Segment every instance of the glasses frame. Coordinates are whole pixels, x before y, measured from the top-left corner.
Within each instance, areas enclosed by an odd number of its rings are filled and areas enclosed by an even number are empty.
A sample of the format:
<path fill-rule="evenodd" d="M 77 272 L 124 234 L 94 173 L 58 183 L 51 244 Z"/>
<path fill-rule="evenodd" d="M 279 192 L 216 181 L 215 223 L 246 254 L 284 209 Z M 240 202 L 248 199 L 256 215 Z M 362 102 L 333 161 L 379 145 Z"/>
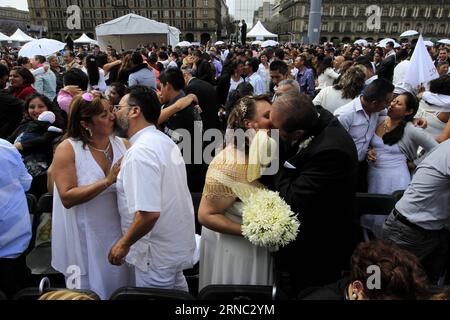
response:
<path fill-rule="evenodd" d="M 117 113 L 119 111 L 126 106 L 122 106 L 119 104 L 117 105 L 113 105 L 112 107 L 112 111 L 113 113 Z M 129 104 L 125 107 L 129 110 L 133 107 L 137 107 L 138 106 L 134 104 L 132 105 Z"/>

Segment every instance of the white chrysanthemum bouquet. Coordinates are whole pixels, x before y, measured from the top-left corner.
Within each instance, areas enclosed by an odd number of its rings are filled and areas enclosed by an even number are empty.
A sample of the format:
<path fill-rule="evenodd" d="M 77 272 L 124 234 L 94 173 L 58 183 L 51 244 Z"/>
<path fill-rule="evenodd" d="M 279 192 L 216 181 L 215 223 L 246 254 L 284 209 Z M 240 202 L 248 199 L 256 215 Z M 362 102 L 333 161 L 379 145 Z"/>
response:
<path fill-rule="evenodd" d="M 275 251 L 291 242 L 295 240 L 299 231 L 300 222 L 295 214 L 291 210 L 289 205 L 281 198 L 277 192 L 262 189 L 252 194 L 251 198 L 244 201 L 243 212 L 243 219 L 242 230 L 243 234 L 249 241 L 255 245 L 268 247 Z"/>

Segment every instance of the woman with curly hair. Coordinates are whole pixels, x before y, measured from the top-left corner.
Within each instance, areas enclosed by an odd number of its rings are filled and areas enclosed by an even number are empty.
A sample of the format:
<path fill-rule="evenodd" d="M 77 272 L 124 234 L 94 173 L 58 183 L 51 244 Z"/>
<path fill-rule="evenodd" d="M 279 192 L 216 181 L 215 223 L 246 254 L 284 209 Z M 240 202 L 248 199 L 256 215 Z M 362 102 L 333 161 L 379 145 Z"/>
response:
<path fill-rule="evenodd" d="M 339 280 L 338 282 L 321 288 L 309 288 L 300 293 L 298 298 L 304 300 L 416 300 L 429 299 L 431 296 L 431 286 L 425 272 L 422 268 L 417 258 L 409 252 L 400 248 L 394 244 L 383 240 L 373 240 L 375 241 L 360 243 L 357 247 L 354 252 L 351 259 L 351 268 L 350 277 Z"/>

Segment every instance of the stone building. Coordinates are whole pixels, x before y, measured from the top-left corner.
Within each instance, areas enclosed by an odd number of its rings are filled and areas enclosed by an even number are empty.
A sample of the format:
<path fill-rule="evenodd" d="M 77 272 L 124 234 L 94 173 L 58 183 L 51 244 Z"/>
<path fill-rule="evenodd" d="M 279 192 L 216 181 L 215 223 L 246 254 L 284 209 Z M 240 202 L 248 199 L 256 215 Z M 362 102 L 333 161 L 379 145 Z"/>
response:
<path fill-rule="evenodd" d="M 178 28 L 181 32 L 181 40 L 204 43 L 210 40 L 214 40 L 222 37 L 222 16 L 224 11 L 228 11 L 224 0 L 132 0 L 128 1 L 122 0 L 28 0 L 31 22 L 35 24 L 39 21 L 48 28 L 48 36 L 57 39 L 63 39 L 69 34 L 74 38 L 80 37 L 83 32 L 95 39 L 95 27 L 98 25 L 130 13 L 134 13 Z M 71 5 L 79 6 L 80 11 L 81 29 L 69 29 L 67 21 L 74 13 L 70 9 Z"/>
<path fill-rule="evenodd" d="M 377 41 L 383 38 L 389 37 L 400 41 L 400 34 L 404 31 L 412 29 L 422 32 L 424 37 L 435 39 L 448 38 L 450 31 L 450 6 L 448 0 L 389 0 L 367 1 L 335 0 L 322 0 L 321 42 L 329 41 L 334 42 L 348 42 L 359 38 L 363 38 L 369 41 Z M 280 21 L 276 32 L 281 35 L 280 39 L 286 41 L 300 41 L 307 36 L 309 15 L 309 0 L 281 0 L 276 9 L 279 11 Z"/>

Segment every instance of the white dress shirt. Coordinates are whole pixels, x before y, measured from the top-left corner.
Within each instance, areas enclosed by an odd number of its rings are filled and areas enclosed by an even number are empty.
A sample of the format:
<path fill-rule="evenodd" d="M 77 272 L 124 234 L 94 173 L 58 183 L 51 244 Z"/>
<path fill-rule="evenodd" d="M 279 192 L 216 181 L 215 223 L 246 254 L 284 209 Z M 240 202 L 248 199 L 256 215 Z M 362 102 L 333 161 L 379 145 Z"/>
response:
<path fill-rule="evenodd" d="M 249 82 L 252 86 L 254 90 L 254 95 L 258 95 L 265 94 L 266 92 L 266 86 L 265 82 L 258 73 L 254 73 L 249 77 L 248 77 L 246 81 Z"/>
<path fill-rule="evenodd" d="M 122 231 L 125 234 L 133 222 L 136 212 L 159 212 L 160 216 L 152 230 L 134 244 L 126 258 L 127 262 L 146 273 L 151 268 L 177 268 L 186 269 L 192 267 L 192 259 L 195 248 L 195 237 L 194 214 L 192 199 L 187 184 L 185 164 L 180 151 L 175 143 L 167 136 L 153 126 L 142 129 L 130 139 L 132 146 L 125 155 L 121 165 L 121 170 L 117 180 L 118 205 L 121 218 Z"/>
<path fill-rule="evenodd" d="M 368 115 L 363 108 L 361 102 L 361 97 L 358 97 L 349 103 L 337 109 L 334 114 L 343 126 L 349 133 L 352 137 L 357 149 L 358 155 L 358 160 L 361 162 L 365 160 L 369 146 L 376 129 L 378 122 L 379 112 Z"/>

